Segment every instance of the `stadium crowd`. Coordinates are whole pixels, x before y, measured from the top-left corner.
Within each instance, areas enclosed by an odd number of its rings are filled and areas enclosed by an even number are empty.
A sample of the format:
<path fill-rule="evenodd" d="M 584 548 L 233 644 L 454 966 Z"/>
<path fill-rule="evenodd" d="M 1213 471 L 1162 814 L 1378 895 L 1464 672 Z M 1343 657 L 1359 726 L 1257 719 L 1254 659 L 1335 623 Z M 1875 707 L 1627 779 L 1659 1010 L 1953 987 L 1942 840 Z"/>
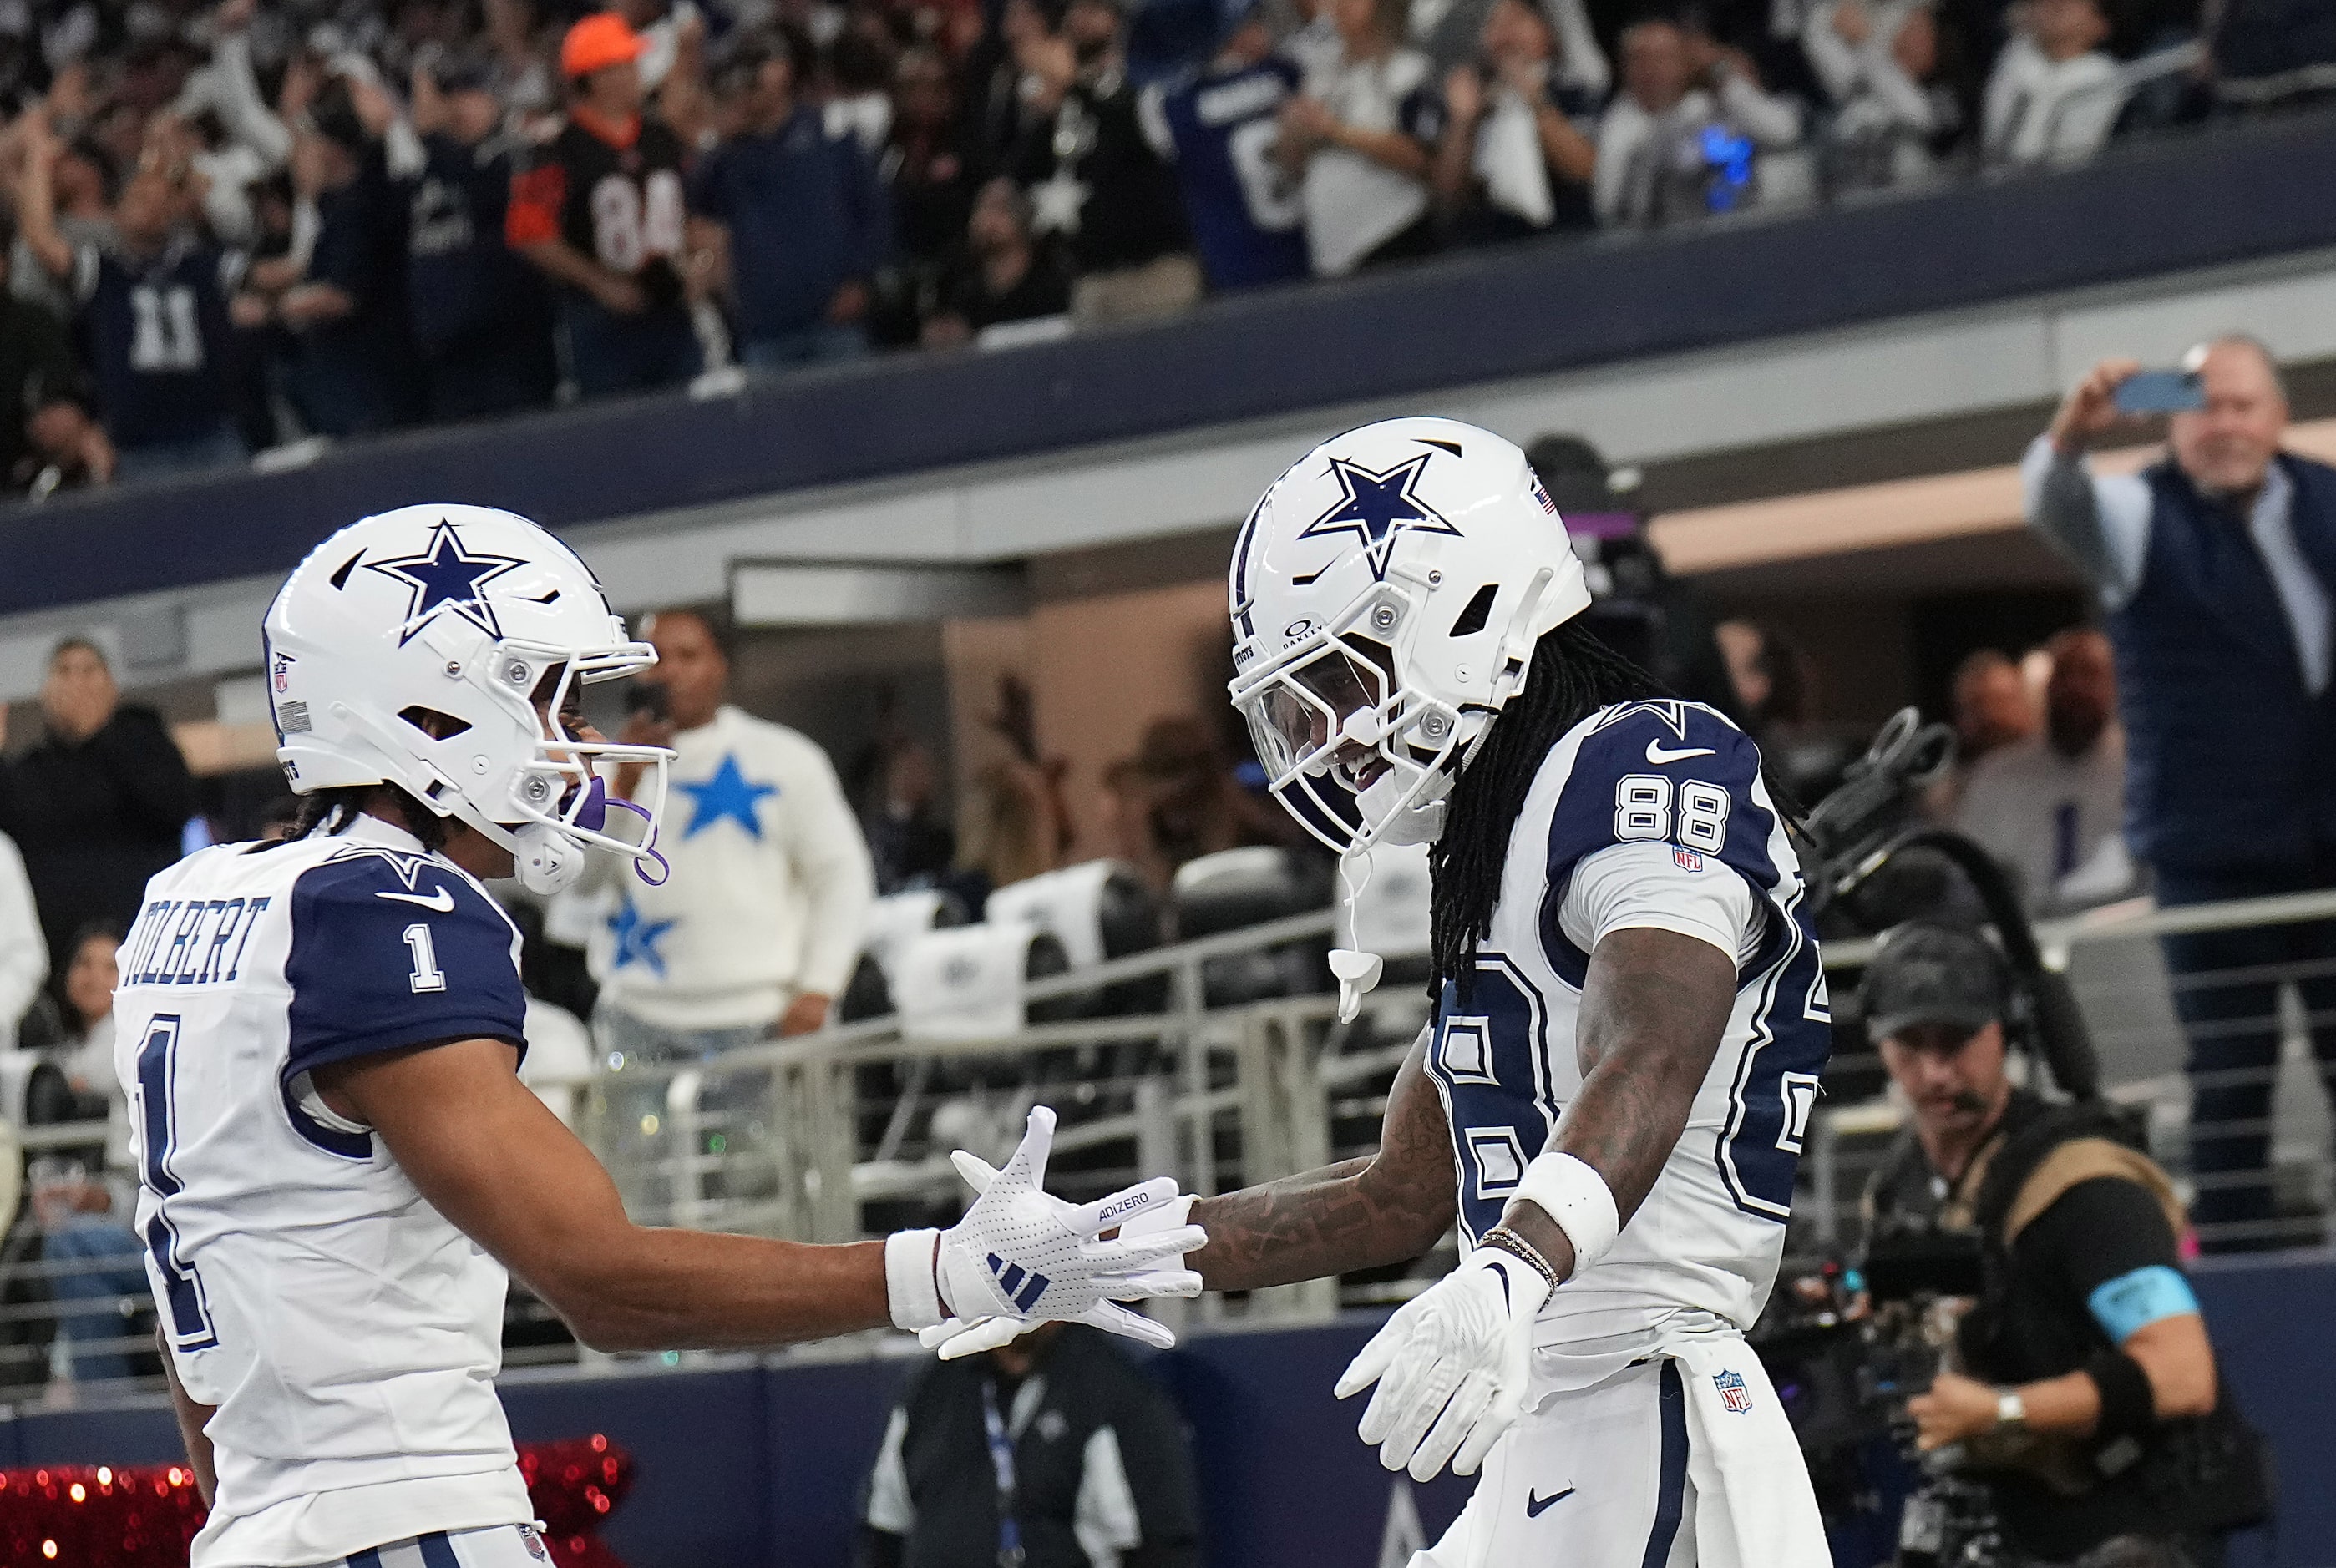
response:
<path fill-rule="evenodd" d="M 9 286 L 0 321 L 0 468 L 15 491 L 200 470 L 313 437 L 338 438 L 688 382 L 704 372 L 842 360 L 881 349 L 998 341 L 1183 309 L 1202 295 L 1557 231 L 1652 227 L 1939 179 L 1956 170 L 2082 160 L 2117 132 L 2317 95 L 2336 85 L 2336 21 L 2307 1 L 2117 0 L 639 0 L 589 15 L 549 0 L 21 0 L 0 8 L 0 161 Z"/>

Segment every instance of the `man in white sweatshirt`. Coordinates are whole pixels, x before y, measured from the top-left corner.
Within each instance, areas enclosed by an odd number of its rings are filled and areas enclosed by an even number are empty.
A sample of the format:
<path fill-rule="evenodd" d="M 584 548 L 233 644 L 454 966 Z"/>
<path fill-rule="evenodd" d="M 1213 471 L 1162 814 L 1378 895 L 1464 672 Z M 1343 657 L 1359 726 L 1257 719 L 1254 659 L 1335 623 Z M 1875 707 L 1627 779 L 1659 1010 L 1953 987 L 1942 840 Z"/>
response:
<path fill-rule="evenodd" d="M 675 749 L 661 847 L 672 874 L 659 887 L 621 877 L 616 907 L 594 935 L 589 957 L 601 988 L 598 1023 L 604 1049 L 656 1062 L 700 1059 L 764 1038 L 821 1029 L 852 972 L 873 887 L 869 853 L 830 760 L 817 745 L 793 730 L 753 717 L 725 701 L 731 666 L 721 638 L 702 615 L 683 609 L 653 615 L 643 628 L 659 660 L 647 683 L 663 697 L 637 711 L 623 732 L 628 740 Z M 639 781 L 619 772 L 618 792 L 629 796 Z"/>

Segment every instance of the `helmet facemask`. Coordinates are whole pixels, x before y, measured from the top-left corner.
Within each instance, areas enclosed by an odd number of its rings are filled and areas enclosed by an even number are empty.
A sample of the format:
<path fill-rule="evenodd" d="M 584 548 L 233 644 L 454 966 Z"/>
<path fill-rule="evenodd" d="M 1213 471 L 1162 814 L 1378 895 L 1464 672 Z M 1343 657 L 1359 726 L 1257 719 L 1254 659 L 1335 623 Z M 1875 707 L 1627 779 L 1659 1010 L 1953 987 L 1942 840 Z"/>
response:
<path fill-rule="evenodd" d="M 1341 856 L 1358 854 L 1377 843 L 1409 844 L 1431 841 L 1441 829 L 1443 808 L 1465 744 L 1483 728 L 1483 715 L 1465 713 L 1400 679 L 1420 619 L 1411 595 L 1400 582 L 1386 582 L 1365 593 L 1338 621 L 1292 644 L 1269 663 L 1234 681 L 1231 700 L 1247 721 L 1271 792 L 1310 833 Z"/>
<path fill-rule="evenodd" d="M 372 716 L 351 705 L 334 703 L 337 717 L 370 738 L 385 757 L 412 759 L 400 783 L 434 811 L 463 821 L 516 857 L 516 876 L 529 891 L 543 895 L 563 891 L 581 874 L 586 851 L 597 848 L 631 861 L 645 882 L 663 882 L 667 866 L 655 844 L 667 791 L 669 750 L 573 737 L 563 720 L 572 693 L 583 685 L 633 674 L 655 663 L 655 651 L 645 643 L 618 643 L 584 651 L 508 637 L 494 643 L 460 677 L 473 695 L 461 705 L 476 712 L 479 694 L 506 733 L 508 747 L 485 747 L 473 721 L 432 708 L 414 706 L 400 712 L 400 733 L 384 734 Z M 645 767 L 645 805 L 614 796 L 601 769 L 630 762 Z M 609 831 L 611 808 L 641 818 L 638 837 Z M 496 751 L 517 754 L 510 766 L 473 777 Z"/>

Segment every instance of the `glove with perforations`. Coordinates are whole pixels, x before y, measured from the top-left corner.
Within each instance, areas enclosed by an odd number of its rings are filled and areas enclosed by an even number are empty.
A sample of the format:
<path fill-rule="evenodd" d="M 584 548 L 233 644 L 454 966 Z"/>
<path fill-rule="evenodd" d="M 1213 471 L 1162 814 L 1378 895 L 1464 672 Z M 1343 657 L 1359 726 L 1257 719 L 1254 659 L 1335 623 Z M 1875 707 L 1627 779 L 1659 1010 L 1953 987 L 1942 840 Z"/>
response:
<path fill-rule="evenodd" d="M 954 1312 L 901 1311 L 902 1283 L 894 1277 L 895 1321 L 950 1360 L 995 1347 L 1043 1321 L 1075 1321 L 1167 1349 L 1174 1341 L 1168 1329 L 1116 1302 L 1200 1293 L 1200 1276 L 1182 1267 L 1182 1255 L 1206 1244 L 1202 1227 L 1181 1223 L 1192 1199 L 1179 1195 L 1173 1178 L 1153 1178 L 1086 1205 L 1074 1205 L 1042 1190 L 1056 1116 L 1044 1106 L 1032 1108 L 1025 1137 L 1001 1171 L 962 1150 L 952 1160 L 979 1195 L 957 1225 L 939 1234 L 931 1267 L 940 1299 Z M 1173 1210 L 1174 1223 L 1129 1231 L 1135 1217 Z M 1100 1241 L 1098 1233 L 1116 1227 L 1122 1233 L 1113 1241 Z M 930 1231 L 895 1236 L 894 1246 L 910 1236 L 931 1236 Z"/>

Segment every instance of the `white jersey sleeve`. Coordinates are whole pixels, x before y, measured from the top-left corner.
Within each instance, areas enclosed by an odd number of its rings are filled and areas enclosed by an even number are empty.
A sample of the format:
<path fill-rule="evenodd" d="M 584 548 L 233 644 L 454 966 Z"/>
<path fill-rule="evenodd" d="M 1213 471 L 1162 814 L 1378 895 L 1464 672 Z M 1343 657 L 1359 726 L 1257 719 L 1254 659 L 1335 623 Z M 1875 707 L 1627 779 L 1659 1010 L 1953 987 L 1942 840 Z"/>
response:
<path fill-rule="evenodd" d="M 1560 933 L 1585 953 L 1612 932 L 1630 928 L 1657 928 L 1708 942 L 1741 966 L 1755 957 L 1764 928 L 1761 908 L 1749 884 L 1729 867 L 1666 843 L 1638 842 L 1613 845 L 1576 863 L 1559 911 Z"/>

